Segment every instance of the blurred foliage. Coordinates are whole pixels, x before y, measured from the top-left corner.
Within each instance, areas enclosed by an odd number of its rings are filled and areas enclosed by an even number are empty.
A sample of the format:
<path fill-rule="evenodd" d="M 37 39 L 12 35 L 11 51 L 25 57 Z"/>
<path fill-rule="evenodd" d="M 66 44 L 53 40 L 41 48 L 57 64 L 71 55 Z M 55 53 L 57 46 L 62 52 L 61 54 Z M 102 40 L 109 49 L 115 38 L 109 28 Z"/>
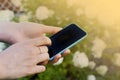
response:
<path fill-rule="evenodd" d="M 98 65 L 102 63 L 107 65 L 112 68 L 109 68 L 114 70 L 109 71 L 105 76 L 101 76 L 97 74 L 95 70 L 90 70 L 89 68 L 85 68 L 81 69 L 81 68 L 74 67 L 72 60 L 74 53 L 75 52 L 79 50 L 79 51 L 86 52 L 90 60 L 94 60 L 91 58 L 93 58 L 91 54 L 91 46 L 93 45 L 92 42 L 95 38 L 95 37 L 99 37 L 104 40 L 107 44 L 107 48 L 112 50 L 117 47 L 115 42 L 114 42 L 110 40 L 110 41 L 104 37 L 104 33 L 106 29 L 110 31 L 111 33 L 111 29 L 109 29 L 100 24 L 99 24 L 97 20 L 94 20 L 94 24 L 91 25 L 88 21 L 84 14 L 83 14 L 80 16 L 76 16 L 76 9 L 77 9 L 81 6 L 77 6 L 67 7 L 67 0 L 59 0 L 61 1 L 55 0 L 44 0 L 46 1 L 40 0 L 24 0 L 23 3 L 23 5 L 25 9 L 26 13 L 31 12 L 33 16 L 32 17 L 29 21 L 32 22 L 40 23 L 48 25 L 57 26 L 65 27 L 67 25 L 72 23 L 76 23 L 77 24 L 86 31 L 87 31 L 88 35 L 85 39 L 75 46 L 71 48 L 71 54 L 66 57 L 65 57 L 64 61 L 61 65 L 53 66 L 52 64 L 48 64 L 47 66 L 47 70 L 44 72 L 36 75 L 30 76 L 23 78 L 17 80 L 87 80 L 87 76 L 90 74 L 94 74 L 97 78 L 97 80 L 119 80 L 120 78 L 120 73 L 119 68 L 115 66 L 111 66 L 110 58 L 113 56 L 111 55 L 104 54 L 104 56 L 101 60 L 97 59 Z M 56 13 L 51 17 L 49 17 L 49 18 L 45 20 L 40 20 L 36 19 L 35 15 L 36 9 L 40 6 L 45 6 L 53 10 Z M 113 35 L 111 35 L 111 38 L 117 39 L 118 38 Z M 15 18 L 15 21 L 17 21 L 17 18 Z M 110 53 L 106 51 L 105 53 Z M 116 52 L 117 52 L 117 50 L 113 51 Z M 61 22 L 58 24 L 59 21 Z M 57 18 L 59 18 L 59 20 L 58 20 Z"/>

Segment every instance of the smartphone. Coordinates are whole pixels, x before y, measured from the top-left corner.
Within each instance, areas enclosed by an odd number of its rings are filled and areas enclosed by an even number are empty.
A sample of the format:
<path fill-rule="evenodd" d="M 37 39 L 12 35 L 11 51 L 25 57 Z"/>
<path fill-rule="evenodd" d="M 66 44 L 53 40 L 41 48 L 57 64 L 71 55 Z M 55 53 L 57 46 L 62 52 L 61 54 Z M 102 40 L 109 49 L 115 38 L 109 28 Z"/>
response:
<path fill-rule="evenodd" d="M 52 45 L 50 46 L 48 46 L 48 51 L 50 58 L 50 60 L 53 60 L 55 55 L 58 54 L 62 54 L 65 50 L 70 48 L 86 37 L 87 33 L 78 26 L 75 24 L 72 24 L 68 25 L 68 26 L 64 28 L 60 31 L 52 36 L 50 38 L 52 42 Z"/>

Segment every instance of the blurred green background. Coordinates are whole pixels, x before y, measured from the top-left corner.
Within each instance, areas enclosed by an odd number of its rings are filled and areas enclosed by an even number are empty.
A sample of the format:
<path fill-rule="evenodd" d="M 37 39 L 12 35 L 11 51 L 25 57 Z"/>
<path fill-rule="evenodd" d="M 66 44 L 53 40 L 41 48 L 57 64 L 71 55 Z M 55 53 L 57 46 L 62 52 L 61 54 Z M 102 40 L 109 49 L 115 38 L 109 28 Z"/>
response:
<path fill-rule="evenodd" d="M 22 4 L 20 5 L 21 9 L 25 12 L 19 14 L 14 17 L 13 21 L 20 22 L 33 22 L 52 26 L 63 27 L 67 26 L 69 24 L 74 23 L 78 25 L 88 33 L 88 36 L 83 40 L 75 46 L 71 48 L 71 54 L 65 57 L 62 63 L 58 65 L 49 64 L 45 65 L 47 66 L 47 70 L 45 72 L 38 74 L 19 79 L 17 80 L 119 80 L 120 78 L 120 8 L 119 10 L 120 4 L 119 6 L 120 1 L 118 0 L 22 0 Z"/>
<path fill-rule="evenodd" d="M 18 80 L 34 80 L 32 79 L 39 80 L 119 80 L 120 78 L 120 59 L 116 60 L 114 60 L 118 62 L 114 62 L 113 57 L 114 59 L 115 54 L 119 54 L 120 50 L 119 51 L 120 45 L 120 25 L 119 20 L 120 22 L 120 17 L 119 0 L 98 0 L 100 1 L 92 0 L 46 0 L 23 0 L 23 2 L 22 6 L 24 7 L 23 10 L 25 11 L 24 16 L 29 16 L 27 21 L 33 22 L 54 26 L 63 27 L 67 26 L 69 24 L 73 23 L 77 24 L 88 33 L 88 36 L 78 44 L 75 46 L 71 48 L 71 54 L 65 57 L 63 63 L 59 65 L 53 66 L 52 64 L 48 64 L 47 66 L 47 70 L 43 73 L 42 73 L 24 78 Z M 79 51 L 79 53 L 84 52 L 87 56 L 89 60 L 89 62 L 92 61 L 97 65 L 92 69 L 89 68 L 89 65 L 85 67 L 80 67 L 80 65 L 76 66 L 74 65 L 73 56 L 75 56 L 75 51 Z M 107 68 L 106 72 L 103 76 L 98 72 L 96 68 L 100 66 L 104 64 Z M 100 71 L 102 72 L 103 71 L 104 73 L 104 69 Z M 89 75 L 94 75 L 91 77 Z M 97 54 L 99 55 L 97 58 Z M 79 65 L 79 60 L 78 63 Z"/>

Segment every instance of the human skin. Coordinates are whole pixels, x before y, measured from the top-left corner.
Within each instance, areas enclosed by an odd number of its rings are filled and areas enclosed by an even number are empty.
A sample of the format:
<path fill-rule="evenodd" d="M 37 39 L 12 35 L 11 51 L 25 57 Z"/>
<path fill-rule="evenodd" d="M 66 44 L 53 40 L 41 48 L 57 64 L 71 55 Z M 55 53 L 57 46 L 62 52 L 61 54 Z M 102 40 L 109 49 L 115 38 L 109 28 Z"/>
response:
<path fill-rule="evenodd" d="M 45 33 L 54 34 L 60 30 L 62 29 L 60 28 L 51 26 L 41 25 L 43 24 L 31 23 L 16 23 L 10 22 L 6 23 L 2 22 L 4 23 L 0 23 L 0 40 L 3 41 L 7 42 L 13 45 L 11 46 L 2 52 L 1 51 L 0 58 L 0 71 L 1 69 L 0 76 L 1 79 L 5 78 L 9 78 L 14 79 L 12 78 L 17 78 L 33 74 L 38 73 L 45 71 L 45 66 L 42 64 L 47 64 L 47 63 L 49 59 L 48 50 L 46 46 L 51 44 L 49 43 L 51 43 L 49 38 L 45 37 Z M 36 65 L 37 63 L 41 63 L 40 64 L 39 66 L 37 65 L 37 68 L 32 68 L 36 71 L 27 71 L 32 69 L 30 66 Z M 61 56 L 59 53 L 58 55 L 56 55 L 53 61 L 53 62 L 57 62 L 58 60 Z M 68 50 L 66 50 L 63 55 L 63 56 L 69 54 L 70 51 Z M 37 59 L 38 55 L 40 60 L 41 59 L 40 61 L 36 63 L 34 61 Z M 34 45 L 37 44 L 39 44 L 39 46 L 36 46 Z M 43 37 L 47 38 L 46 41 Z M 39 39 L 35 39 L 38 38 L 39 36 Z M 37 71 L 38 66 L 39 68 Z M 35 43 L 35 44 L 33 44 L 31 43 Z M 28 43 L 30 44 L 25 44 Z M 39 53 L 39 55 L 37 54 Z M 44 52 L 44 56 L 43 54 Z M 22 68 L 23 66 L 23 70 Z M 32 41 L 33 39 L 33 42 Z M 37 55 L 34 55 L 35 54 Z"/>
<path fill-rule="evenodd" d="M 61 30 L 62 28 L 59 27 L 49 26 L 41 24 L 28 22 L 19 23 L 9 22 L 1 22 L 0 25 L 0 40 L 13 44 L 19 42 L 30 39 L 34 38 L 39 37 L 42 35 L 46 34 L 46 33 L 50 34 L 54 34 Z M 59 53 L 58 56 L 57 54 L 52 62 L 57 62 L 61 56 Z M 70 50 L 66 50 L 63 54 L 62 56 L 64 56 L 70 53 Z"/>
<path fill-rule="evenodd" d="M 14 79 L 22 77 L 29 75 L 30 75 L 43 72 L 44 70 L 45 72 L 45 66 L 41 64 L 38 65 L 38 63 L 45 62 L 43 61 L 48 61 L 49 59 L 48 50 L 47 46 L 51 44 L 51 40 L 48 38 L 44 36 L 41 36 L 41 37 L 33 39 L 31 39 L 18 43 L 15 44 L 11 46 L 2 52 L 0 54 L 0 79 Z"/>

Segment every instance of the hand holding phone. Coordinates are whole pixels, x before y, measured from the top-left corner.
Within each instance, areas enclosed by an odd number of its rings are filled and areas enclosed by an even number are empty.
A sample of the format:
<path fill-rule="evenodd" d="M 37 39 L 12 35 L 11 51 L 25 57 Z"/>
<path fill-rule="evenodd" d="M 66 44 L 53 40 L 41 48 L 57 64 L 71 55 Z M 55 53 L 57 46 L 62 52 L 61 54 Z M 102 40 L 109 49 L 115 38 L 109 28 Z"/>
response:
<path fill-rule="evenodd" d="M 51 41 L 52 41 L 52 45 L 48 47 L 48 51 L 50 58 L 50 60 L 54 60 L 53 59 L 56 54 L 62 54 L 65 50 L 70 48 L 76 44 L 83 39 L 84 39 L 87 34 L 86 32 L 81 29 L 76 25 L 75 24 L 71 24 L 69 25 L 57 33 L 50 37 Z"/>

